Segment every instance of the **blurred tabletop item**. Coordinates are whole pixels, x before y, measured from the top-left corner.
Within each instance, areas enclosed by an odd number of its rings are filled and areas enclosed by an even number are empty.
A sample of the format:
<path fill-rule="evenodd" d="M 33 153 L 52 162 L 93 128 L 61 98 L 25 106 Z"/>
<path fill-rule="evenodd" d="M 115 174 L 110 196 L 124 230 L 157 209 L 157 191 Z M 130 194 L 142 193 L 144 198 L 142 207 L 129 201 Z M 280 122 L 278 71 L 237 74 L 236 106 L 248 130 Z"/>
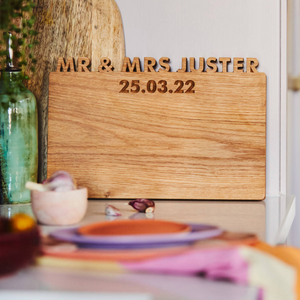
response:
<path fill-rule="evenodd" d="M 128 200 L 89 200 L 88 209 L 85 217 L 79 225 L 83 225 L 102 221 L 115 219 L 115 217 L 105 216 L 105 208 L 106 204 L 110 204 L 120 209 L 123 218 L 137 219 L 142 218 L 153 218 L 185 223 L 201 223 L 215 225 L 231 232 L 242 232 L 253 233 L 257 235 L 259 239 L 273 245 L 285 243 L 289 233 L 291 225 L 295 216 L 295 200 L 294 196 L 282 195 L 280 196 L 267 196 L 264 201 L 183 201 L 177 200 L 173 201 L 161 200 L 156 200 L 155 205 L 156 209 L 153 215 L 136 212 L 131 206 L 126 206 Z M 48 226 L 41 226 L 42 232 L 46 234 L 58 229 L 58 227 Z M 0 208 L 0 214 L 4 210 Z"/>
<path fill-rule="evenodd" d="M 172 299 L 176 300 L 183 299 L 187 300 L 200 299 L 219 300 L 221 294 L 223 300 L 257 299 L 259 292 L 256 288 L 232 284 L 228 282 L 212 281 L 197 277 L 188 277 L 164 275 L 107 273 L 93 270 L 81 270 L 73 268 L 51 267 L 39 266 L 25 269 L 13 275 L 0 278 L 0 292 L 1 300 L 14 299 L 22 292 L 22 299 L 54 299 L 75 299 L 79 298 L 100 299 Z M 266 200 L 258 202 L 249 201 L 155 201 L 155 214 L 138 213 L 130 206 L 126 206 L 128 200 L 90 200 L 86 216 L 79 225 L 83 225 L 101 221 L 116 219 L 105 215 L 106 204 L 110 204 L 120 209 L 123 218 L 138 219 L 151 218 L 190 223 L 202 223 L 216 225 L 232 232 L 248 232 L 257 234 L 260 239 L 273 245 L 286 243 L 295 214 L 295 198 L 291 196 L 267 196 Z M 20 211 L 30 213 L 31 207 L 27 205 L 17 206 L 0 206 L 0 215 L 9 217 Z M 57 229 L 71 227 L 40 226 L 42 233 L 45 235 Z"/>

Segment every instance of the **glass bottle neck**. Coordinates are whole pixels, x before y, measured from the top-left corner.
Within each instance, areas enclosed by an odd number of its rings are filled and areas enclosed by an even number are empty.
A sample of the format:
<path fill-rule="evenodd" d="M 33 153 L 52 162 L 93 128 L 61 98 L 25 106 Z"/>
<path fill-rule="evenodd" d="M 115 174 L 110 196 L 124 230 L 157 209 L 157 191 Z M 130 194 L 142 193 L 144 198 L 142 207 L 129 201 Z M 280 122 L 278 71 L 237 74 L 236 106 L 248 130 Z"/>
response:
<path fill-rule="evenodd" d="M 22 79 L 23 78 L 19 75 L 22 73 L 16 71 L 12 72 L 8 71 L 3 71 L 1 72 L 0 85 L 0 94 L 18 94 L 23 91 L 27 90 L 23 84 Z"/>
<path fill-rule="evenodd" d="M 4 80 L 11 82 L 20 83 L 21 81 L 20 76 L 20 72 L 12 71 L 14 72 L 6 71 L 1 71 L 1 79 Z"/>

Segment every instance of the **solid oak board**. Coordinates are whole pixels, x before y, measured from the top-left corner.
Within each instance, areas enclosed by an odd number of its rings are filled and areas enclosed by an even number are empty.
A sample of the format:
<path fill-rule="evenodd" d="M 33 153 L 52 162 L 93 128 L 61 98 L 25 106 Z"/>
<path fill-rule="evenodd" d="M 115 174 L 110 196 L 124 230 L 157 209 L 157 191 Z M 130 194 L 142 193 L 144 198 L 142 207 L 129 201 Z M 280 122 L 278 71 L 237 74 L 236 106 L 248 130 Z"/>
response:
<path fill-rule="evenodd" d="M 262 73 L 220 73 L 196 75 L 189 73 L 82 73 L 58 73 L 50 73 L 49 100 L 48 171 L 48 175 L 59 169 L 66 169 L 77 179 L 78 185 L 88 187 L 90 198 L 141 198 L 164 199 L 210 199 L 261 200 L 265 198 L 266 136 L 266 75 Z M 174 93 L 178 85 L 174 84 L 176 80 L 182 80 L 185 84 L 189 79 L 195 82 L 194 93 Z M 163 90 L 163 83 L 157 84 L 161 80 L 167 81 L 167 93 L 157 92 L 151 93 L 147 92 L 147 83 L 151 80 L 155 81 L 158 89 Z M 120 93 L 124 86 L 122 79 L 129 82 L 128 93 Z M 137 89 L 131 80 L 139 80 L 140 92 L 129 92 Z M 183 90 L 186 91 L 190 85 L 184 85 Z M 153 91 L 153 82 L 148 88 Z"/>

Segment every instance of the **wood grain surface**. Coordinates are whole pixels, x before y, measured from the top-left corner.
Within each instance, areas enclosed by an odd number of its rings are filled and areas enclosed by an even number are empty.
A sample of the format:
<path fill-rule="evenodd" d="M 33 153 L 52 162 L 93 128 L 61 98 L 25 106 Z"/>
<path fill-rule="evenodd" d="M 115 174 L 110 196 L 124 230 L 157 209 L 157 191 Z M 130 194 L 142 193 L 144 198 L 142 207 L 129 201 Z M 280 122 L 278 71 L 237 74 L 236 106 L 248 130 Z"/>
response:
<path fill-rule="evenodd" d="M 40 181 L 46 177 L 47 167 L 47 155 L 48 91 L 49 73 L 56 70 L 58 57 L 63 57 L 66 61 L 68 57 L 75 57 L 76 69 L 78 57 L 86 57 L 92 60 L 89 69 L 97 72 L 101 57 L 109 57 L 116 71 L 121 71 L 123 60 L 125 56 L 125 47 L 122 20 L 118 7 L 114 0 L 35 0 L 37 5 L 35 12 L 37 19 L 35 24 L 35 28 L 39 33 L 37 39 L 39 43 L 34 50 L 34 55 L 38 61 L 35 74 L 31 74 L 31 79 L 27 85 L 37 98 L 39 110 L 39 179 Z M 28 64 L 29 71 L 32 64 Z"/>
<path fill-rule="evenodd" d="M 48 157 L 48 175 L 59 169 L 65 169 L 75 176 L 79 185 L 88 187 L 90 198 L 141 198 L 164 199 L 210 199 L 261 200 L 265 198 L 266 134 L 266 75 L 262 73 L 213 73 L 209 74 L 177 73 L 95 73 L 56 73 L 50 74 Z M 186 93 L 189 79 L 195 82 L 194 93 Z M 178 80 L 184 81 L 183 93 L 174 93 L 180 84 L 174 84 Z M 124 80 L 129 81 L 128 93 L 121 91 L 125 85 Z M 132 80 L 139 80 L 140 92 L 135 92 L 137 88 Z M 163 93 L 163 82 L 157 83 L 162 80 L 167 81 L 167 91 Z M 154 81 L 158 88 L 153 92 Z M 147 92 L 147 85 L 151 92 Z"/>

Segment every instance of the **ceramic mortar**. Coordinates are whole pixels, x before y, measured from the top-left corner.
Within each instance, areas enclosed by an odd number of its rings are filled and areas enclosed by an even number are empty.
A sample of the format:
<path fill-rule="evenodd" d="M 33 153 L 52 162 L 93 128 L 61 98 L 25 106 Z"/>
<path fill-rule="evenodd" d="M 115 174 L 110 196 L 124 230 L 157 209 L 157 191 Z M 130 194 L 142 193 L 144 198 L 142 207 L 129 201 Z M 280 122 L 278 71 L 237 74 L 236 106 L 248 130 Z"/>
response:
<path fill-rule="evenodd" d="M 31 197 L 32 209 L 35 216 L 39 223 L 46 225 L 72 225 L 77 223 L 82 220 L 86 212 L 87 208 L 87 201 L 88 195 L 87 188 L 81 188 L 65 192 L 47 191 L 42 192 L 38 191 L 31 191 Z"/>

